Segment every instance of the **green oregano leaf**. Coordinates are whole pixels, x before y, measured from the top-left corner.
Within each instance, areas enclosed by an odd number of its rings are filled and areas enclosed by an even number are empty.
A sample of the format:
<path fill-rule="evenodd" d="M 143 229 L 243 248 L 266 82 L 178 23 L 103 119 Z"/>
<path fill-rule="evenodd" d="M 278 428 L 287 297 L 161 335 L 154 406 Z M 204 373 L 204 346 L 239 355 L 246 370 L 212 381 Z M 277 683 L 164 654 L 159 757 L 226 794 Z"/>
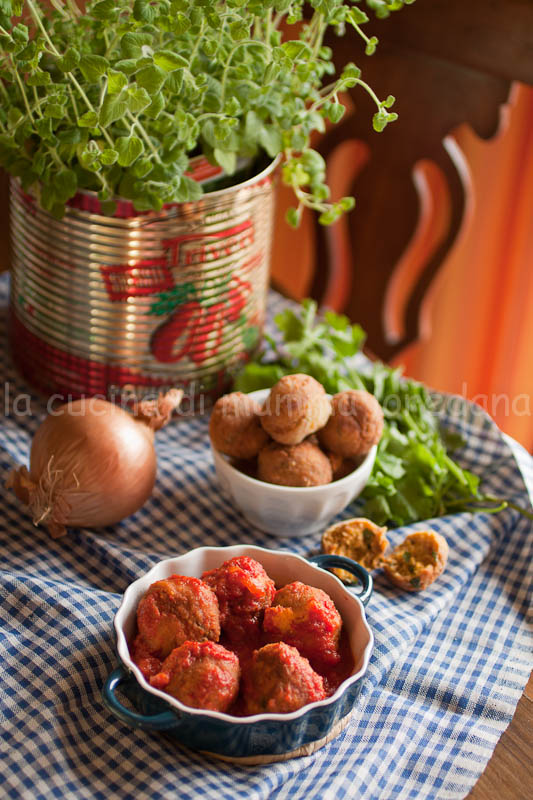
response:
<path fill-rule="evenodd" d="M 191 28 L 191 23 L 189 19 L 184 13 L 178 12 L 174 17 L 172 21 L 172 29 L 177 35 L 181 35 L 187 32 Z"/>
<path fill-rule="evenodd" d="M 78 122 L 78 126 L 88 128 L 95 128 L 98 124 L 98 114 L 93 111 L 88 111 L 79 117 Z"/>
<path fill-rule="evenodd" d="M 99 122 L 104 128 L 123 117 L 128 108 L 125 91 L 118 94 L 106 94 L 101 107 L 99 115 Z"/>
<path fill-rule="evenodd" d="M 166 79 L 166 72 L 155 64 L 154 65 L 145 67 L 137 72 L 135 78 L 138 86 L 145 89 L 150 95 L 154 95 L 159 91 Z"/>
<path fill-rule="evenodd" d="M 157 93 L 150 104 L 145 111 L 146 115 L 153 119 L 157 119 L 164 107 L 165 103 L 162 93 Z"/>
<path fill-rule="evenodd" d="M 107 73 L 108 82 L 107 83 L 107 92 L 110 94 L 114 94 L 119 93 L 122 89 L 126 87 L 128 83 L 127 77 L 123 73 L 113 69 L 109 69 Z"/>
<path fill-rule="evenodd" d="M 92 7 L 92 13 L 97 19 L 104 20 L 110 20 L 116 17 L 119 11 L 115 0 L 101 0 Z"/>
<path fill-rule="evenodd" d="M 62 104 L 49 102 L 44 106 L 44 116 L 53 119 L 63 119 L 64 115 L 64 110 Z"/>
<path fill-rule="evenodd" d="M 42 118 L 35 121 L 35 125 L 37 132 L 41 138 L 48 141 L 53 138 L 52 118 Z"/>
<path fill-rule="evenodd" d="M 126 75 L 131 75 L 137 71 L 138 67 L 138 59 L 135 58 L 123 59 L 114 63 L 114 68 L 122 72 Z"/>
<path fill-rule="evenodd" d="M 223 168 L 226 173 L 232 175 L 236 168 L 236 153 L 229 151 L 225 151 L 215 147 L 214 152 L 214 157 L 218 164 Z"/>
<path fill-rule="evenodd" d="M 370 38 L 366 45 L 365 49 L 365 53 L 368 57 L 374 54 L 376 50 L 378 43 L 378 38 L 374 36 Z"/>
<path fill-rule="evenodd" d="M 358 25 L 368 22 L 368 17 L 365 12 L 355 6 L 354 8 L 349 8 L 348 15 L 351 21 Z"/>
<path fill-rule="evenodd" d="M 17 45 L 21 46 L 25 45 L 28 41 L 29 37 L 29 32 L 27 26 L 21 23 L 14 25 L 12 32 L 12 37 L 14 41 Z"/>
<path fill-rule="evenodd" d="M 152 100 L 146 89 L 137 87 L 129 87 L 125 96 L 125 101 L 130 112 L 136 114 L 141 112 L 151 104 Z"/>
<path fill-rule="evenodd" d="M 344 115 L 346 109 L 344 105 L 340 103 L 332 103 L 328 110 L 328 118 L 333 124 L 337 124 L 341 120 Z"/>
<path fill-rule="evenodd" d="M 188 67 L 188 63 L 186 59 L 178 54 L 168 50 L 161 50 L 154 53 L 153 60 L 156 65 L 166 72 L 170 72 L 181 67 Z"/>
<path fill-rule="evenodd" d="M 112 165 L 116 163 L 118 159 L 118 153 L 116 149 L 111 148 L 107 148 L 102 150 L 100 156 L 100 162 L 104 165 L 108 166 Z"/>
<path fill-rule="evenodd" d="M 147 34 L 140 32 L 127 32 L 122 37 L 120 43 L 121 51 L 125 59 L 136 59 L 142 56 L 142 45 L 149 45 L 151 41 L 151 37 Z"/>
<path fill-rule="evenodd" d="M 151 23 L 155 19 L 157 12 L 155 8 L 150 4 L 149 0 L 135 0 L 133 7 L 133 16 L 137 21 Z"/>
<path fill-rule="evenodd" d="M 80 62 L 80 55 L 77 49 L 73 47 L 69 47 L 64 54 L 64 55 L 56 60 L 57 67 L 63 72 L 67 73 L 73 71 Z"/>
<path fill-rule="evenodd" d="M 79 67 L 85 79 L 90 83 L 95 83 L 105 74 L 109 66 L 107 59 L 98 55 L 83 55 L 80 60 Z"/>
<path fill-rule="evenodd" d="M 116 143 L 118 154 L 118 164 L 123 167 L 128 167 L 135 162 L 138 157 L 143 153 L 144 147 L 141 139 L 135 136 L 129 136 L 127 137 L 120 137 Z"/>
<path fill-rule="evenodd" d="M 259 142 L 266 151 L 270 157 L 274 158 L 282 149 L 282 140 L 280 131 L 273 126 L 263 126 L 260 131 L 258 138 Z"/>
<path fill-rule="evenodd" d="M 28 75 L 26 79 L 26 84 L 29 86 L 36 86 L 34 87 L 46 86 L 51 83 L 51 78 L 50 73 L 46 72 L 42 70 L 36 70 Z"/>
<path fill-rule="evenodd" d="M 58 172 L 53 181 L 53 185 L 56 197 L 59 203 L 64 203 L 76 193 L 77 187 L 77 177 L 75 172 L 70 169 L 63 169 Z"/>
<path fill-rule="evenodd" d="M 132 167 L 132 171 L 137 178 L 144 178 L 151 172 L 153 165 L 150 157 L 141 157 L 136 160 Z"/>

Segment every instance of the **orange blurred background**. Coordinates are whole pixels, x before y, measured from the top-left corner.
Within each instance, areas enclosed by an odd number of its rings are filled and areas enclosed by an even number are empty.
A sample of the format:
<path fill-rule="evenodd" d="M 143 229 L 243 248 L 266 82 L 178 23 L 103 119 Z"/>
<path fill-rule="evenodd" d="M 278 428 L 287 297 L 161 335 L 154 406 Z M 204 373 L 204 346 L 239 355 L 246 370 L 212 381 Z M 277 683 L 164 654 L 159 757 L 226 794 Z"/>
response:
<path fill-rule="evenodd" d="M 452 132 L 451 137 L 463 153 L 470 186 L 468 208 L 461 232 L 426 296 L 422 312 L 422 338 L 394 359 L 395 365 L 403 364 L 407 374 L 439 390 L 460 394 L 480 404 L 496 421 L 502 429 L 533 452 L 533 88 L 516 83 L 502 112 L 499 131 L 493 139 L 482 142 L 466 124 Z M 297 232 L 289 230 L 283 220 L 285 209 L 293 202 L 290 193 L 281 186 L 273 259 L 273 277 L 276 284 L 290 296 L 300 299 L 309 293 L 312 271 L 313 233 L 309 219 L 305 219 Z M 408 275 L 409 265 L 402 264 L 402 274 Z M 357 147 L 347 157 L 358 158 Z"/>

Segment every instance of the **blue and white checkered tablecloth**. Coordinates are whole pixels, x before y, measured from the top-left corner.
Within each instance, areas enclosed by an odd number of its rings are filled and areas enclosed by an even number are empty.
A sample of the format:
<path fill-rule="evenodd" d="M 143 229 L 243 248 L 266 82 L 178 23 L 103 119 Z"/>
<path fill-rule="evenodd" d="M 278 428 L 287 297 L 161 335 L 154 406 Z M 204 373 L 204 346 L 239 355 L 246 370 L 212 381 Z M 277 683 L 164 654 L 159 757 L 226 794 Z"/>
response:
<path fill-rule="evenodd" d="M 319 546 L 319 536 L 280 540 L 253 530 L 219 493 L 209 450 L 206 419 L 185 419 L 157 435 L 159 474 L 153 497 L 135 516 L 115 527 L 102 530 L 78 530 L 56 541 L 34 526 L 11 492 L 0 488 L 0 644 L 2 663 L 0 690 L 2 753 L 0 795 L 11 798 L 97 800 L 180 798 L 223 800 L 293 797 L 298 798 L 455 799 L 464 798 L 482 772 L 500 736 L 509 723 L 532 666 L 531 604 L 533 523 L 509 509 L 497 515 L 460 513 L 430 522 L 450 543 L 450 562 L 445 574 L 427 592 L 410 595 L 392 589 L 378 576 L 368 614 L 377 642 L 359 702 L 344 733 L 314 755 L 268 766 L 238 767 L 190 753 L 163 736 L 133 730 L 117 721 L 103 705 L 100 692 L 104 680 L 117 663 L 112 624 L 124 588 L 158 561 L 200 545 L 251 543 L 305 553 Z M 488 490 L 527 506 L 526 480 L 533 487 L 532 459 L 524 450 L 506 440 L 487 416 L 461 401 L 445 422 L 468 437 L 460 461 L 485 477 Z M 0 427 L 2 473 L 16 465 L 27 464 L 31 438 L 42 418 L 43 407 L 31 397 L 32 416 L 16 416 L 12 399 L 29 391 L 13 371 L 2 342 L 3 421 Z M 4 332 L 7 281 L 0 281 L 0 330 Z M 391 531 L 393 544 L 405 536 L 407 530 Z M 282 302 L 273 295 L 272 306 Z"/>

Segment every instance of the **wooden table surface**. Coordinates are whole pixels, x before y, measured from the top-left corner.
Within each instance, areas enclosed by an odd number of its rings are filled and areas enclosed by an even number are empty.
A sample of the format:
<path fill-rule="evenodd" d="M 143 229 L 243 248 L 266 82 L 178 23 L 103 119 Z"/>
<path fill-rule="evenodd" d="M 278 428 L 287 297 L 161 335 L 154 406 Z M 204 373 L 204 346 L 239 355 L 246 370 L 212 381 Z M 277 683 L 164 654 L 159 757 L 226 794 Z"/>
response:
<path fill-rule="evenodd" d="M 469 795 L 467 800 L 530 800 L 533 796 L 533 672 L 519 702 L 511 724 L 502 736 L 484 772 Z"/>

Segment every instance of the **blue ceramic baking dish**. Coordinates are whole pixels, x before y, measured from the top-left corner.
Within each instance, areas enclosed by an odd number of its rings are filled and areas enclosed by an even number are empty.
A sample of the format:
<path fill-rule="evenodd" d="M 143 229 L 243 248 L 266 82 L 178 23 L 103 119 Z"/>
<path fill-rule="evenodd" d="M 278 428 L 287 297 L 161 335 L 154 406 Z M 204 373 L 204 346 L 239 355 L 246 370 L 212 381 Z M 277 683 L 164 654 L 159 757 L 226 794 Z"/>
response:
<path fill-rule="evenodd" d="M 248 545 L 217 548 L 213 547 L 198 548 L 183 555 L 160 562 L 146 574 L 128 587 L 115 618 L 117 649 L 121 664 L 108 678 L 103 688 L 103 699 L 110 710 L 121 720 L 129 725 L 147 730 L 164 732 L 188 747 L 224 759 L 241 763 L 257 763 L 280 760 L 312 752 L 333 738 L 346 725 L 361 688 L 373 647 L 373 635 L 366 619 L 364 608 L 372 593 L 372 577 L 362 566 L 347 558 L 331 555 L 321 555 L 308 560 L 290 552 L 269 550 Z M 150 685 L 130 658 L 128 644 L 135 634 L 137 605 L 151 583 L 177 574 L 199 577 L 206 570 L 214 569 L 235 556 L 248 556 L 259 561 L 278 587 L 297 580 L 322 589 L 330 595 L 341 615 L 347 632 L 354 663 L 353 672 L 328 699 L 309 704 L 294 712 L 285 714 L 261 714 L 245 717 L 237 717 L 221 712 L 191 708 Z M 347 589 L 338 578 L 321 567 L 340 567 L 351 572 L 361 582 L 358 594 Z M 122 702 L 117 694 L 119 687 L 138 710 L 133 712 Z"/>

